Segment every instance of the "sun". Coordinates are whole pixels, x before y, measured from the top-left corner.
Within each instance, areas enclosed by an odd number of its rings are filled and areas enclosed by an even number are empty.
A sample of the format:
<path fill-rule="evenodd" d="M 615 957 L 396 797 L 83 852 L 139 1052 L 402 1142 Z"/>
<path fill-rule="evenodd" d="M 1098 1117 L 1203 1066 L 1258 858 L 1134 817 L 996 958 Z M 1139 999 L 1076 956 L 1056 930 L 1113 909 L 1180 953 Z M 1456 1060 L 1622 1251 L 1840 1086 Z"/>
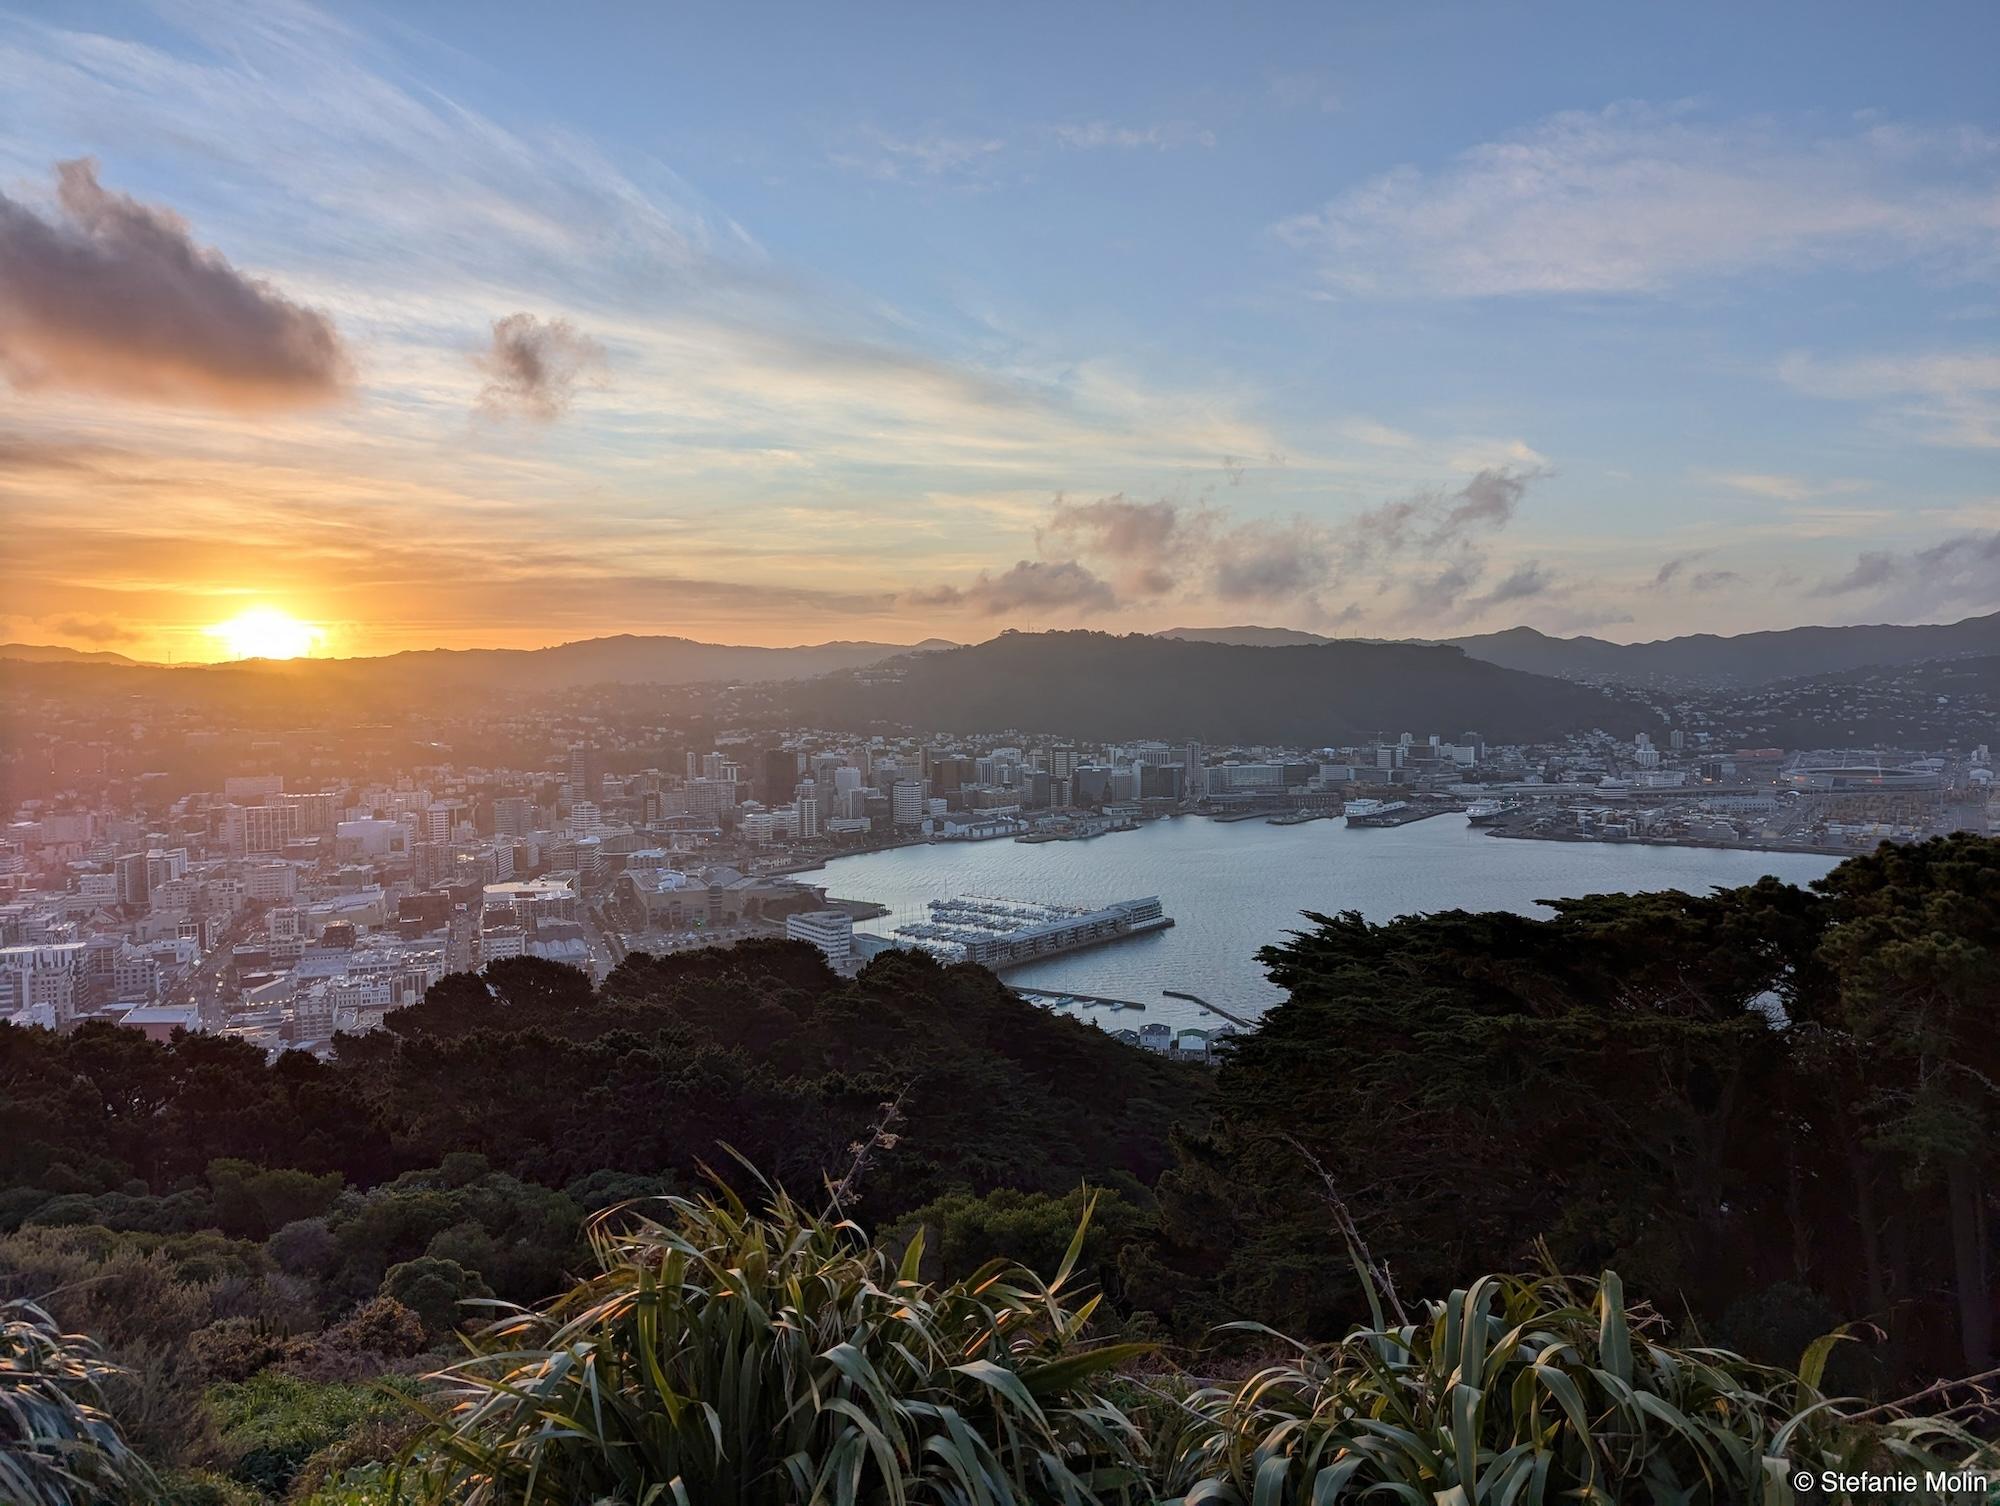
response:
<path fill-rule="evenodd" d="M 322 629 L 273 608 L 259 607 L 243 611 L 228 621 L 211 626 L 206 630 L 209 636 L 219 641 L 232 658 L 290 659 L 309 654 L 324 637 Z"/>

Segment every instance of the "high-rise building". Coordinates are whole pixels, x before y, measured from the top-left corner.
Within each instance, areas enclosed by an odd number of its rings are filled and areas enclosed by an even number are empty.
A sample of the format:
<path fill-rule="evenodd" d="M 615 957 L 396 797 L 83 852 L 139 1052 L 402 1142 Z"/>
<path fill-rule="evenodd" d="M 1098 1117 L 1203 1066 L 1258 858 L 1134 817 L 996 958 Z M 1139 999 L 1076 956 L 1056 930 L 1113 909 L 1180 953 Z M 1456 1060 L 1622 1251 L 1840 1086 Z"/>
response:
<path fill-rule="evenodd" d="M 924 816 L 923 785 L 917 780 L 897 780 L 890 791 L 893 822 L 899 828 L 913 828 L 921 825 Z"/>
<path fill-rule="evenodd" d="M 512 795 L 498 797 L 494 802 L 493 829 L 495 835 L 525 837 L 532 828 L 533 811 L 531 803 L 525 796 Z"/>
<path fill-rule="evenodd" d="M 798 783 L 800 775 L 800 757 L 795 751 L 774 747 L 763 752 L 758 782 L 758 795 L 767 803 L 779 803 L 788 797 Z"/>
<path fill-rule="evenodd" d="M 568 781 L 571 801 L 602 802 L 604 774 L 600 752 L 595 746 L 580 743 L 572 745 L 569 751 Z"/>
<path fill-rule="evenodd" d="M 146 853 L 134 853 L 119 856 L 115 861 L 116 893 L 119 904 L 143 909 L 147 904 L 149 891 L 149 872 Z"/>
<path fill-rule="evenodd" d="M 1199 741 L 1188 741 L 1183 752 L 1183 789 L 1189 795 L 1198 796 L 1205 791 L 1205 749 Z"/>

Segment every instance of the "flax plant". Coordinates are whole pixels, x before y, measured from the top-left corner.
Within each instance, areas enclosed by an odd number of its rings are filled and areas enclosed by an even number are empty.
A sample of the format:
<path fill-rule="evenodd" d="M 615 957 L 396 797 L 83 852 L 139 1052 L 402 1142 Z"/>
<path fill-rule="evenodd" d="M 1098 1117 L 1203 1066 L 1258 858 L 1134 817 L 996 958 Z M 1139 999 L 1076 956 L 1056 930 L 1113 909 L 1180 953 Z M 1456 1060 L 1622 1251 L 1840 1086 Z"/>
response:
<path fill-rule="evenodd" d="M 154 1484 L 150 1472 L 127 1445 L 101 1400 L 100 1382 L 116 1372 L 88 1337 L 64 1333 L 47 1313 L 31 1302 L 0 1303 L 0 1500 L 11 1506 L 95 1506 L 148 1499 Z"/>
<path fill-rule="evenodd" d="M 1606 1506 L 1732 1506 L 1818 1500 L 1817 1490 L 1795 1491 L 1794 1478 L 1828 1471 L 1926 1475 L 1994 1458 L 1947 1416 L 1909 1417 L 1885 1408 L 1865 1421 L 1819 1391 L 1835 1334 L 1813 1344 L 1797 1372 L 1765 1367 L 1723 1350 L 1659 1343 L 1657 1319 L 1634 1320 L 1615 1272 L 1592 1284 L 1558 1276 L 1490 1276 L 1427 1306 L 1422 1320 L 1360 1328 L 1333 1346 L 1302 1346 L 1257 1325 L 1241 1325 L 1296 1349 L 1296 1359 L 1264 1369 L 1235 1388 L 1211 1387 L 1166 1405 L 1154 1436 L 1163 1497 L 1184 1506 L 1311 1506 L 1359 1500 L 1462 1506 L 1535 1506 L 1561 1501 Z M 1919 1488 L 1910 1501 L 1958 1499 Z"/>
<path fill-rule="evenodd" d="M 622 1206 L 596 1217 L 589 1231 L 599 1273 L 543 1309 L 507 1308 L 476 1337 L 472 1355 L 435 1376 L 433 1427 L 396 1479 L 396 1498 L 436 1506 L 520 1506 L 580 1502 L 643 1506 L 847 1506 L 851 1503 L 962 1503 L 966 1506 L 1074 1506 L 1148 1501 L 1134 1426 L 1094 1388 L 1096 1380 L 1144 1351 L 1138 1344 L 1089 1345 L 1084 1337 L 1098 1298 L 1075 1300 L 1069 1290 L 1083 1243 L 1083 1226 L 1051 1280 L 1002 1261 L 947 1286 L 920 1280 L 921 1238 L 897 1255 L 875 1247 L 839 1214 L 814 1215 L 778 1192 L 758 1214 L 725 1188 L 714 1195 Z"/>

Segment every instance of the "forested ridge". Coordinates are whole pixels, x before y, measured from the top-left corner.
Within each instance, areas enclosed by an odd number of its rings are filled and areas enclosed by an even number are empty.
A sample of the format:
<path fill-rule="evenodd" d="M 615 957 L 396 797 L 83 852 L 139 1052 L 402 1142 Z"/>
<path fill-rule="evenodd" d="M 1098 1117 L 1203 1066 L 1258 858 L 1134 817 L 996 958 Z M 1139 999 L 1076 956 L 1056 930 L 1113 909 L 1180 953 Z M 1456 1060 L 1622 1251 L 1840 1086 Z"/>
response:
<path fill-rule="evenodd" d="M 1816 885 L 1562 900 L 1548 919 L 1449 912 L 1381 924 L 1315 913 L 1261 958 L 1288 995 L 1213 1071 L 1160 1059 L 1017 1000 L 986 971 L 892 953 L 846 981 L 792 943 L 625 961 L 596 991 L 576 972 L 522 958 L 447 979 L 373 1036 L 341 1039 L 330 1062 L 191 1035 L 161 1045 L 110 1027 L 0 1033 L 0 1298 L 31 1298 L 107 1346 L 106 1406 L 183 1502 L 374 1502 L 427 1424 L 378 1382 L 420 1397 L 454 1385 L 461 1425 L 491 1442 L 512 1425 L 477 1370 L 424 1381 L 492 1299 L 532 1305 L 574 1286 L 566 1313 L 610 1353 L 637 1341 L 588 1296 L 715 1259 L 714 1276 L 683 1278 L 684 1363 L 738 1320 L 702 1296 L 745 1260 L 813 1262 L 804 1288 L 845 1314 L 855 1354 L 892 1369 L 976 1313 L 996 1257 L 1102 1292 L 1088 1320 L 1102 1371 L 1237 1376 L 1271 1356 L 1268 1339 L 1218 1326 L 1251 1320 L 1331 1350 L 1280 1385 L 1304 1398 L 1381 1379 L 1337 1344 L 1357 1322 L 1397 1337 L 1411 1394 L 1431 1395 L 1423 1312 L 1508 1315 L 1587 1330 L 1603 1367 L 1654 1355 L 1659 1385 L 1685 1383 L 1689 1355 L 1720 1345 L 1752 1363 L 1701 1381 L 1763 1398 L 1725 1411 L 1747 1470 L 1814 1387 L 1887 1401 L 1919 1392 L 1954 1425 L 1994 1426 L 1978 1388 L 1924 1392 L 1931 1381 L 1993 1370 L 2000 1092 L 2000 842 L 1961 836 L 1852 859 Z M 1181 1411 L 1207 1420 L 1178 1443 L 1089 1425 L 1063 1422 L 1061 1448 L 1122 1460 L 1091 1487 L 1102 1499 L 1165 1499 L 1235 1468 L 1226 1438 L 1271 1418 L 1219 1393 Z M 1081 1318 L 1006 1362 L 1068 1395 L 1097 1371 L 1063 1355 L 1085 1332 Z M 865 1293 L 899 1280 L 927 1285 L 924 1334 L 889 1349 Z M 1588 1444 L 1572 1459 L 1523 1421 L 1518 1458 L 1495 1440 L 1490 1470 L 1611 1469 Z M 1322 1468 L 1426 1480 L 1341 1433 L 1299 1477 L 1299 1501 Z M 797 1480 L 768 1498 L 740 1479 L 712 1499 L 815 1500 Z M 889 1250 L 887 1274 L 868 1275 L 859 1227 Z M 971 1407 L 945 1372 L 909 1383 Z M 436 1473 L 434 1500 L 471 1499 L 464 1480 Z M 1827 1449 L 1902 1446 L 1843 1432 Z M 555 1315 L 508 1336 L 548 1343 Z M 1512 1284 L 1470 1286 L 1485 1272 L 1530 1272 Z M 1632 1469 L 1709 1469 L 1659 1457 Z M 722 1466 L 678 1451 L 677 1471 Z"/>

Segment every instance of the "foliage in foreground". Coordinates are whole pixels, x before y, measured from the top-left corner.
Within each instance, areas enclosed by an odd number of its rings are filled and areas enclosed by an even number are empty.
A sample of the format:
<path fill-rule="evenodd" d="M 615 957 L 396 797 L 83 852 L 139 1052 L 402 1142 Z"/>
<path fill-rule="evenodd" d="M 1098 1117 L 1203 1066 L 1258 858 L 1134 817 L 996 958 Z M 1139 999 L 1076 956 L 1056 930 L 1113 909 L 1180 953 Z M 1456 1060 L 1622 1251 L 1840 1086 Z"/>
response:
<path fill-rule="evenodd" d="M 1073 1503 L 1146 1500 L 1133 1425 L 1093 1389 L 1099 1377 L 1140 1354 L 1142 1346 L 1085 1344 L 1096 1297 L 1072 1304 L 1067 1290 L 1084 1241 L 1081 1228 L 1051 1280 L 1001 1260 L 948 1285 L 920 1281 L 921 1237 L 898 1256 L 870 1244 L 849 1221 L 812 1215 L 781 1196 L 759 1217 L 726 1191 L 718 1197 L 668 1200 L 663 1221 L 615 1209 L 595 1221 L 591 1238 L 602 1271 L 542 1311 L 511 1310 L 481 1334 L 482 1352 L 433 1378 L 445 1394 L 438 1422 L 400 1483 L 419 1502 L 458 1506 L 597 1501 L 793 1506 L 795 1502 L 1022 1501 Z"/>
<path fill-rule="evenodd" d="M 1298 1345 L 1295 1359 L 1262 1370 L 1238 1387 L 1200 1390 L 1162 1414 L 1154 1444 L 1165 1491 L 1188 1506 L 1287 1506 L 1368 1498 L 1472 1506 L 1536 1506 L 1545 1502 L 1764 1503 L 1783 1506 L 1797 1499 L 1790 1483 L 1795 1472 L 1941 1472 L 1978 1454 L 1978 1441 L 1945 1417 L 1903 1417 L 1887 1409 L 1873 1422 L 1847 1418 L 1819 1389 L 1835 1335 L 1814 1342 L 1797 1373 L 1754 1364 L 1719 1348 L 1674 1349 L 1657 1341 L 1658 1319 L 1627 1307 L 1619 1278 L 1608 1271 L 1598 1284 L 1558 1277 L 1488 1277 L 1433 1304 L 1420 1322 L 1379 1323 L 1328 1347 Z M 1291 1342 L 1258 1325 L 1243 1325 L 1288 1346 Z"/>
<path fill-rule="evenodd" d="M 110 1414 L 102 1407 L 101 1384 L 113 1371 L 91 1339 L 63 1332 L 42 1309 L 25 1301 L 0 1304 L 0 1498 L 14 1506 L 80 1506 L 139 1498 L 151 1485 L 149 1471 L 126 1444 Z"/>
<path fill-rule="evenodd" d="M 484 1352 L 435 1376 L 445 1402 L 404 1468 L 401 1497 L 434 1506 L 524 1506 L 575 1501 L 793 1506 L 858 1502 L 1020 1503 L 1171 1502 L 1179 1506 L 1303 1506 L 1367 1498 L 1465 1506 L 1788 1503 L 1796 1470 L 1939 1471 L 1994 1456 L 1947 1414 L 1913 1418 L 1889 1407 L 1850 1412 L 1820 1389 L 1836 1335 L 1815 1342 L 1795 1372 L 1753 1363 L 1722 1349 L 1669 1347 L 1651 1310 L 1627 1305 L 1619 1278 L 1487 1277 L 1409 1320 L 1377 1267 L 1356 1254 L 1377 1318 L 1332 1346 L 1304 1346 L 1257 1324 L 1236 1326 L 1296 1354 L 1237 1385 L 1180 1392 L 1128 1373 L 1145 1346 L 1090 1343 L 1093 1300 L 1073 1304 L 1069 1291 L 1089 1212 L 1050 1282 L 999 1259 L 948 1285 L 920 1280 L 921 1235 L 899 1254 L 869 1245 L 849 1221 L 814 1216 L 781 1198 L 762 1216 L 728 1195 L 669 1202 L 665 1222 L 613 1211 L 593 1231 L 602 1272 L 542 1311 L 513 1310 L 482 1333 Z"/>

